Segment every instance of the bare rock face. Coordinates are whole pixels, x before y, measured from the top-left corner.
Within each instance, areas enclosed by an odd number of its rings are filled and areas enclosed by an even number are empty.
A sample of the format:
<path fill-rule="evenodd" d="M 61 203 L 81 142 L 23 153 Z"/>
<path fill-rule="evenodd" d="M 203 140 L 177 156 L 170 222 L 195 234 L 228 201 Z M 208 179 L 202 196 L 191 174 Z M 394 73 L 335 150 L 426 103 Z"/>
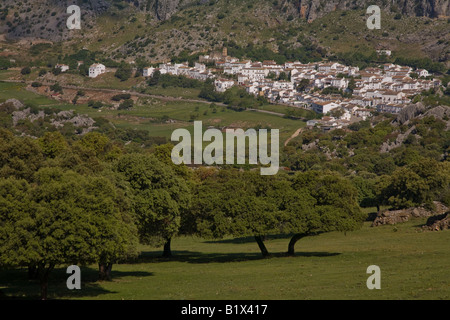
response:
<path fill-rule="evenodd" d="M 380 153 L 385 153 L 389 152 L 393 149 L 398 147 L 402 145 L 403 143 L 416 128 L 417 127 L 413 126 L 412 127 L 402 134 L 403 133 L 398 134 L 398 135 L 395 141 L 391 143 L 391 142 L 388 141 L 383 143 L 380 149 Z"/>
<path fill-rule="evenodd" d="M 371 4 L 378 4 L 383 9 L 390 9 L 395 8 L 403 14 L 409 16 L 424 16 L 432 18 L 442 18 L 450 16 L 450 0 L 397 0 L 387 1 L 382 4 L 378 2 L 372 3 L 370 1 L 360 0 L 300 0 L 298 4 L 298 9 L 301 17 L 311 20 L 321 17 L 330 12 L 335 10 L 356 9 L 366 8 Z M 290 2 L 297 3 L 297 1 L 292 1 Z"/>
<path fill-rule="evenodd" d="M 24 106 L 24 104 L 18 100 L 16 99 L 7 99 L 2 105 L 2 106 L 7 104 L 11 105 L 14 109 L 19 110 L 23 108 Z"/>
<path fill-rule="evenodd" d="M 169 18 L 173 14 L 177 11 L 180 0 L 155 0 L 154 9 L 154 11 L 156 15 L 159 20 L 165 20 Z"/>
<path fill-rule="evenodd" d="M 424 117 L 428 116 L 432 116 L 439 119 L 447 121 L 446 122 L 446 130 L 449 130 L 450 128 L 450 107 L 448 106 L 438 106 L 429 110 L 423 115 Z"/>
<path fill-rule="evenodd" d="M 398 223 L 402 223 L 410 220 L 410 218 L 431 217 L 442 214 L 450 209 L 439 202 L 435 201 L 434 203 L 436 207 L 436 211 L 430 211 L 422 207 L 404 209 L 400 210 L 391 210 L 382 211 L 378 212 L 377 216 L 373 222 L 372 227 L 383 225 L 393 225 Z"/>
<path fill-rule="evenodd" d="M 422 114 L 426 111 L 426 107 L 421 103 L 415 103 L 417 104 L 412 104 L 402 109 L 395 120 L 393 121 L 401 125 L 404 124 L 413 118 L 414 118 Z"/>
<path fill-rule="evenodd" d="M 13 112 L 12 117 L 14 127 L 15 126 L 17 125 L 19 121 L 27 119 L 30 114 L 30 108 L 28 108 L 26 109 L 21 111 L 17 111 Z"/>
<path fill-rule="evenodd" d="M 94 120 L 86 115 L 75 115 L 73 111 L 71 110 L 69 111 L 62 111 L 58 113 L 54 119 L 51 119 L 51 123 L 57 128 L 63 127 L 65 123 L 72 123 L 75 127 L 82 128 L 88 128 L 88 132 L 95 128 L 92 126 L 95 124 L 95 120 Z"/>
<path fill-rule="evenodd" d="M 67 13 L 67 9 L 70 5 L 79 4 L 82 14 L 82 24 L 93 21 L 98 16 L 107 11 L 111 6 L 111 2 L 107 0 L 93 0 L 81 1 L 63 0 L 37 0 L 21 2 L 14 0 L 1 0 L 7 8 L 8 7 L 11 13 L 5 20 L 10 23 L 13 22 L 14 28 L 9 28 L 6 23 L 0 23 L 0 33 L 6 33 L 9 39 L 33 38 L 38 39 L 45 39 L 51 41 L 60 41 L 65 40 L 71 35 L 71 31 L 65 27 L 66 20 L 72 15 Z M 17 18 L 12 15 L 12 11 L 18 14 Z"/>
<path fill-rule="evenodd" d="M 394 125 L 399 125 L 408 124 L 411 119 L 418 118 L 418 119 L 431 116 L 446 122 L 446 126 L 445 131 L 450 129 L 450 106 L 438 106 L 430 108 L 425 106 L 421 103 L 415 103 L 417 104 L 412 104 L 406 107 L 398 114 L 396 118 L 392 123 Z M 394 142 L 390 142 L 388 141 L 383 143 L 380 149 L 380 153 L 385 153 L 397 147 L 401 146 L 408 137 L 416 131 L 416 126 L 412 125 L 407 131 L 403 133 L 399 133 Z M 420 138 L 420 136 L 416 135 L 416 138 Z"/>
<path fill-rule="evenodd" d="M 1 0 L 12 12 L 16 10 L 19 14 L 17 25 L 11 29 L 4 24 L 0 24 L 0 32 L 7 32 L 10 38 L 31 37 L 39 37 L 54 41 L 65 40 L 70 33 L 61 25 L 69 16 L 66 12 L 67 7 L 74 4 L 79 4 L 83 13 L 83 22 L 89 22 L 119 3 L 113 0 L 86 0 L 82 1 L 62 0 L 38 0 L 19 2 L 15 0 Z M 285 13 L 296 15 L 301 18 L 311 21 L 324 16 L 332 11 L 339 10 L 366 9 L 371 3 L 366 0 L 278 0 L 279 6 Z M 424 16 L 432 18 L 444 18 L 450 16 L 450 0 L 393 0 L 378 4 L 384 11 L 393 9 L 407 16 Z M 152 13 L 160 20 L 166 20 L 183 8 L 195 4 L 206 4 L 211 0 L 123 0 L 138 11 Z M 16 20 L 11 16 L 7 20 Z M 47 10 L 51 11 L 52 15 L 47 14 Z"/>

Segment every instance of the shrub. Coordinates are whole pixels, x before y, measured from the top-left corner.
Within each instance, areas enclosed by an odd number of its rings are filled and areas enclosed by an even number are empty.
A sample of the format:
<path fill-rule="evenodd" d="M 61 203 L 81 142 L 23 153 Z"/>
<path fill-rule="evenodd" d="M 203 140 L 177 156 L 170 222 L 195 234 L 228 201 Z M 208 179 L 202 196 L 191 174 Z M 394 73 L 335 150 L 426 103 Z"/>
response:
<path fill-rule="evenodd" d="M 25 67 L 21 70 L 21 74 L 23 75 L 27 75 L 31 73 L 31 68 L 29 67 Z"/>
<path fill-rule="evenodd" d="M 127 100 L 131 98 L 131 94 L 119 94 L 114 96 L 110 99 L 112 100 L 115 101 Z"/>
<path fill-rule="evenodd" d="M 118 110 L 127 110 L 133 107 L 134 105 L 134 101 L 131 99 L 127 99 L 123 101 L 119 106 Z"/>
<path fill-rule="evenodd" d="M 57 93 L 61 93 L 61 94 L 63 93 L 63 89 L 62 88 L 59 84 L 60 83 L 57 83 L 55 84 L 51 86 L 50 85 L 50 90 Z"/>
<path fill-rule="evenodd" d="M 132 73 L 132 69 L 130 65 L 125 63 L 122 63 L 117 70 L 115 74 L 115 78 L 116 77 L 122 81 L 126 81 L 127 80 L 131 77 Z"/>
<path fill-rule="evenodd" d="M 103 103 L 101 101 L 97 101 L 89 100 L 88 102 L 88 106 L 93 108 L 95 109 L 99 109 L 103 107 Z"/>

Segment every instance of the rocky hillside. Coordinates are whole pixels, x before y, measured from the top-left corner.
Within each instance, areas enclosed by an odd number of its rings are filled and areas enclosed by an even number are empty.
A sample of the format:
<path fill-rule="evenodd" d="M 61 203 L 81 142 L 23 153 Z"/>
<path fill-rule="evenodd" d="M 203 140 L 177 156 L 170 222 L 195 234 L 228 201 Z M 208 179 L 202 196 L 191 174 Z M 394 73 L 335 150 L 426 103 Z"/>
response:
<path fill-rule="evenodd" d="M 305 40 L 314 42 L 331 53 L 355 51 L 356 43 L 364 54 L 366 46 L 374 50 L 377 46 L 387 47 L 408 57 L 411 52 L 417 53 L 416 58 L 428 57 L 436 61 L 445 62 L 450 60 L 448 22 L 443 18 L 449 15 L 449 0 L 407 0 L 375 1 L 383 9 L 383 29 L 368 33 L 365 24 L 367 17 L 364 10 L 374 1 L 354 0 L 155 0 L 78 0 L 82 13 L 82 30 L 68 30 L 65 23 L 70 15 L 65 11 L 74 0 L 35 0 L 31 1 L 1 0 L 0 5 L 0 39 L 24 40 L 36 43 L 38 39 L 55 42 L 64 41 L 63 54 L 69 53 L 68 48 L 78 50 L 85 47 L 92 51 L 98 51 L 115 60 L 126 58 L 130 61 L 140 58 L 158 62 L 179 55 L 181 51 L 203 52 L 222 47 L 226 43 L 236 43 L 245 48 L 250 43 L 256 46 L 266 46 L 277 53 L 280 45 L 295 48 L 304 44 Z"/>
<path fill-rule="evenodd" d="M 42 36 L 53 39 L 65 36 L 52 31 L 60 30 L 66 16 L 65 11 L 68 6 L 74 4 L 73 0 L 38 0 L 19 2 L 15 0 L 3 0 L 0 6 L 1 10 L 0 15 L 1 20 L 0 31 L 7 33 L 9 37 L 33 36 Z M 122 10 L 127 7 L 131 7 L 138 12 L 142 12 L 150 14 L 162 21 L 166 20 L 181 10 L 193 6 L 214 6 L 222 1 L 218 0 L 92 0 L 77 1 L 81 7 L 84 14 L 83 18 L 87 21 L 115 8 Z M 261 6 L 265 2 L 270 3 L 279 14 L 296 18 L 301 18 L 311 21 L 337 10 L 353 10 L 366 8 L 375 1 L 360 0 L 279 0 L 273 1 L 263 0 L 258 2 L 251 0 L 240 1 L 254 7 Z M 390 1 L 376 1 L 383 10 L 400 13 L 406 16 L 423 16 L 433 18 L 447 18 L 450 14 L 450 0 L 394 0 Z M 232 0 L 224 1 L 231 6 L 234 5 Z"/>
<path fill-rule="evenodd" d="M 449 6 L 450 2 L 449 0 L 417 0 L 419 1 L 407 0 L 379 1 L 367 1 L 361 0 L 351 1 L 331 0 L 327 1 L 321 0 L 300 0 L 291 2 L 297 3 L 297 7 L 301 16 L 309 20 L 313 20 L 324 15 L 325 14 L 335 10 L 339 10 L 363 8 L 367 8 L 369 4 L 377 3 L 382 9 L 400 13 L 407 16 L 424 16 L 434 18 L 442 17 L 440 18 L 448 17 L 450 14 Z"/>

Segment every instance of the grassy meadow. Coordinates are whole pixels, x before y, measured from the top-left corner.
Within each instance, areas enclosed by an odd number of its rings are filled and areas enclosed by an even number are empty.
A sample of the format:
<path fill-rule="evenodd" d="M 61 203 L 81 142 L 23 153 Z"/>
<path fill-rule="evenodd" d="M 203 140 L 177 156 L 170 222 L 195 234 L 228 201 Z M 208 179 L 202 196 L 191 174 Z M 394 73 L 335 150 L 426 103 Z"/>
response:
<path fill-rule="evenodd" d="M 346 234 L 335 232 L 302 239 L 296 244 L 296 257 L 285 257 L 289 236 L 272 236 L 265 243 L 272 254 L 271 258 L 263 259 L 253 238 L 208 240 L 191 237 L 182 237 L 174 239 L 172 246 L 174 257 L 169 260 L 161 258 L 161 248 L 141 247 L 142 252 L 137 261 L 113 266 L 113 281 L 98 282 L 96 265 L 82 267 L 82 290 L 70 292 L 65 285 L 66 280 L 65 267 L 61 266 L 53 272 L 49 285 L 49 299 L 144 300 L 242 300 L 246 299 L 279 300 L 360 300 L 375 300 L 379 299 L 398 300 L 450 299 L 450 280 L 444 276 L 450 265 L 450 231 L 430 232 L 420 230 L 425 219 L 416 219 L 403 224 L 384 226 L 372 228 L 368 221 L 360 230 Z M 33 299 L 39 297 L 39 284 L 34 281 L 28 281 L 26 268 L 0 272 L 0 297 L 7 298 Z M 381 270 L 381 290 L 369 290 L 365 284 L 369 276 L 366 272 L 369 265 L 378 265 Z"/>
<path fill-rule="evenodd" d="M 0 81 L 0 103 L 1 103 L 9 99 L 17 99 L 25 103 L 32 103 L 39 106 L 44 105 L 52 105 L 57 103 L 53 100 L 44 96 L 41 96 L 34 93 L 26 90 L 26 85 L 21 83 L 8 83 Z"/>

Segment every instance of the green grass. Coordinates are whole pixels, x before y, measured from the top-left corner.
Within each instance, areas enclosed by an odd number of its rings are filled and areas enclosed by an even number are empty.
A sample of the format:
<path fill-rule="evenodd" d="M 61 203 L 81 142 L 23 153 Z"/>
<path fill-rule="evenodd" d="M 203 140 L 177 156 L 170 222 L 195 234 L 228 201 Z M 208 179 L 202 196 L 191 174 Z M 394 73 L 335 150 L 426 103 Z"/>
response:
<path fill-rule="evenodd" d="M 169 138 L 174 130 L 178 128 L 186 128 L 191 131 L 193 124 L 191 120 L 191 115 L 197 115 L 195 121 L 202 121 L 205 130 L 210 126 L 214 126 L 219 128 L 227 126 L 244 129 L 253 128 L 280 129 L 280 145 L 299 128 L 306 126 L 304 121 L 288 119 L 275 115 L 250 111 L 238 112 L 217 106 L 215 114 L 209 104 L 201 103 L 175 101 L 163 102 L 157 99 L 147 99 L 149 103 L 138 104 L 130 110 L 110 110 L 103 108 L 101 112 L 86 105 L 73 105 L 67 104 L 54 106 L 64 110 L 75 110 L 80 114 L 86 114 L 92 117 L 105 117 L 118 127 L 148 130 L 151 136 L 161 136 Z M 157 123 L 164 115 L 176 121 L 176 123 Z M 286 109 L 280 106 L 278 111 L 282 112 Z"/>
<path fill-rule="evenodd" d="M 190 88 L 170 87 L 164 88 L 157 86 L 158 87 L 153 87 L 147 88 L 146 93 L 148 94 L 173 97 L 178 97 L 186 99 L 191 99 L 198 100 L 199 98 L 198 96 L 201 90 L 201 89 Z"/>
<path fill-rule="evenodd" d="M 17 71 L 13 70 L 0 70 L 0 82 L 1 80 L 5 80 L 9 79 L 9 78 L 17 73 Z"/>
<path fill-rule="evenodd" d="M 192 299 L 264 299 L 268 300 L 347 299 L 393 299 L 450 299 L 450 282 L 447 273 L 450 262 L 450 231 L 422 232 L 419 227 L 426 220 L 420 219 L 393 226 L 370 227 L 367 222 L 361 230 L 345 234 L 335 232 L 303 239 L 296 244 L 296 257 L 286 257 L 282 254 L 287 250 L 288 237 L 275 237 L 265 243 L 274 256 L 269 259 L 262 259 L 255 242 L 250 238 L 211 241 L 190 237 L 176 238 L 173 242 L 174 258 L 170 260 L 159 258 L 162 250 L 143 246 L 140 258 L 132 264 L 121 264 L 113 266 L 113 280 L 109 282 L 96 282 L 96 266 L 82 267 L 82 290 L 76 292 L 67 290 L 65 286 L 66 275 L 64 268 L 57 269 L 52 275 L 49 292 L 51 298 L 74 299 L 128 300 L 153 299 L 171 300 Z M 24 298 L 37 298 L 39 293 L 38 283 L 26 281 L 26 269 L 2 271 L 0 275 L 0 296 Z M 369 265 L 378 265 L 381 269 L 381 290 L 368 290 L 365 282 L 369 276 L 366 272 Z"/>
<path fill-rule="evenodd" d="M 56 102 L 44 96 L 39 95 L 29 91 L 25 89 L 26 85 L 19 83 L 10 83 L 0 82 L 0 103 L 5 101 L 9 99 L 17 99 L 24 103 L 32 103 L 38 105 L 48 105 L 55 104 Z"/>

